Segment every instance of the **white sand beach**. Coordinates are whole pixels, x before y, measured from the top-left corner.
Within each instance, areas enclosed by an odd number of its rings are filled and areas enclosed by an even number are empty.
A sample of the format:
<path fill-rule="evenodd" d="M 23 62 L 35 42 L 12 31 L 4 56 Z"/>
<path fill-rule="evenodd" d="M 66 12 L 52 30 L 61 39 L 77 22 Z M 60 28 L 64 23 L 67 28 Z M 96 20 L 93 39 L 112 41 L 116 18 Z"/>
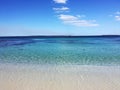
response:
<path fill-rule="evenodd" d="M 29 65 L 17 65 L 5 64 L 1 64 L 0 67 L 0 90 L 120 90 L 120 67 L 114 66 L 81 66 L 77 65 L 59 66 L 49 66 Z"/>

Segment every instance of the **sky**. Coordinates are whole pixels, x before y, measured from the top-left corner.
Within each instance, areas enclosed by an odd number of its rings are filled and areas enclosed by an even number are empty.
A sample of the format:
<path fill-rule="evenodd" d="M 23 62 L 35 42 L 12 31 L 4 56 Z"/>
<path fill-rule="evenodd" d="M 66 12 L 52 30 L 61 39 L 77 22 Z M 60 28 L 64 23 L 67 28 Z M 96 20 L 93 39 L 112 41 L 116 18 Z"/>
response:
<path fill-rule="evenodd" d="M 120 35 L 120 0 L 0 0 L 0 36 L 21 36 L 40 35 Z"/>

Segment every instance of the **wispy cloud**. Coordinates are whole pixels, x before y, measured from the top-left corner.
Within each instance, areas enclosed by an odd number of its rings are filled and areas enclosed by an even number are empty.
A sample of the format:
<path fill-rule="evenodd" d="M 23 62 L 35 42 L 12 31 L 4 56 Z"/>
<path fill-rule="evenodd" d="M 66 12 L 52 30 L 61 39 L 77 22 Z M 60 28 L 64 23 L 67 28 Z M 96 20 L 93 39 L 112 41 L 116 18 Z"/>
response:
<path fill-rule="evenodd" d="M 118 21 L 120 21 L 120 16 L 117 15 L 116 17 L 115 15 L 115 19 Z"/>
<path fill-rule="evenodd" d="M 85 26 L 83 27 L 88 26 L 92 26 L 90 27 L 94 26 L 98 26 L 99 24 L 94 23 L 97 21 L 93 20 L 83 20 L 80 18 L 80 14 L 78 18 L 78 16 L 68 15 L 62 14 L 58 16 L 59 19 L 63 21 L 63 23 L 76 26 Z"/>
<path fill-rule="evenodd" d="M 118 11 L 114 13 L 114 17 L 116 21 L 120 21 L 120 11 Z"/>
<path fill-rule="evenodd" d="M 64 6 L 60 8 L 53 8 L 53 9 L 56 13 L 69 12 L 69 8 L 68 7 L 64 7 Z"/>
<path fill-rule="evenodd" d="M 119 14 L 120 16 L 120 11 L 118 11 L 114 14 Z"/>
<path fill-rule="evenodd" d="M 120 11 L 115 12 L 112 16 L 111 14 L 111 17 L 114 17 L 116 21 L 120 21 Z"/>
<path fill-rule="evenodd" d="M 67 0 L 52 0 L 56 3 L 66 4 Z"/>
<path fill-rule="evenodd" d="M 94 26 L 98 26 L 98 23 L 97 25 L 95 20 L 86 20 L 80 19 L 86 16 L 84 15 L 75 15 L 77 16 L 63 14 L 65 12 L 69 12 L 70 9 L 67 7 L 63 6 L 58 8 L 53 8 L 53 10 L 57 13 L 61 13 L 59 16 L 58 14 L 58 18 L 61 20 L 62 20 L 63 23 L 75 26 L 82 26 L 86 27 L 87 26 L 92 26 L 90 27 Z M 66 4 L 68 0 L 53 0 L 55 3 Z"/>

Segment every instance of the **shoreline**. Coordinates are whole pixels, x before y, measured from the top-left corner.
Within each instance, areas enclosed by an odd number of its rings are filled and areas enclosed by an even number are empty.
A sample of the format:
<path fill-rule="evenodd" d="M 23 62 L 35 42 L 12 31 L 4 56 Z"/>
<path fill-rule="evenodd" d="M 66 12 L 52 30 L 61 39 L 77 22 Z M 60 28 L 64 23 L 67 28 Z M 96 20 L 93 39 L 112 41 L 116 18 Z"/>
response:
<path fill-rule="evenodd" d="M 118 66 L 89 66 L 71 65 L 60 65 L 56 66 L 44 65 L 28 65 L 22 64 L 24 65 L 19 64 L 15 65 L 11 64 L 0 64 L 0 88 L 3 90 L 119 90 L 120 88 L 120 77 L 119 79 L 120 73 L 120 67 Z"/>

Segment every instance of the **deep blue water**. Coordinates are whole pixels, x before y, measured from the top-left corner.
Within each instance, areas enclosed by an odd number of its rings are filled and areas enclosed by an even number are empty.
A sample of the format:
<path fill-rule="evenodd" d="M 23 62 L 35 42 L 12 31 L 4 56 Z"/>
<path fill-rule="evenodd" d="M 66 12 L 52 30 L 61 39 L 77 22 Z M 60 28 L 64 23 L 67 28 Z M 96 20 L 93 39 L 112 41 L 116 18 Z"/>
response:
<path fill-rule="evenodd" d="M 42 37 L 21 38 L 23 37 L 19 38 L 15 37 L 17 38 L 0 38 L 0 63 L 25 63 L 30 64 L 28 63 L 35 64 L 61 64 L 59 65 L 67 64 L 88 65 L 120 65 L 120 37 L 76 37 L 78 38 L 74 37 L 67 38 L 63 37 L 59 38 L 53 37 L 52 38 L 46 37 L 48 38 Z"/>

